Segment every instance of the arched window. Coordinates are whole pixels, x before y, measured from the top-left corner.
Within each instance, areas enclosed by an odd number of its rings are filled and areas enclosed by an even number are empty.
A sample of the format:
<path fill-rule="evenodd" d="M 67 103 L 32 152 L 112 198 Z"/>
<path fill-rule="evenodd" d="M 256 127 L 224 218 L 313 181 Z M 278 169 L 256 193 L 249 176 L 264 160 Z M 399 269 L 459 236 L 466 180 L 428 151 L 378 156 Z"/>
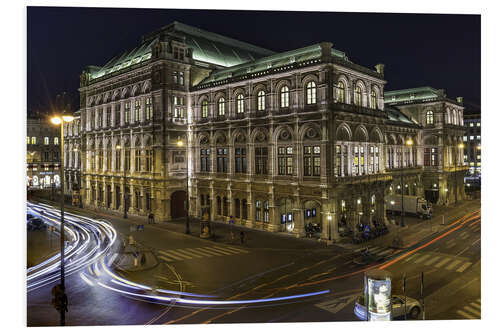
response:
<path fill-rule="evenodd" d="M 308 104 L 315 104 L 316 102 L 316 85 L 314 81 L 312 81 L 307 84 L 306 93 L 307 97 L 306 102 Z"/>
<path fill-rule="evenodd" d="M 433 111 L 427 111 L 426 116 L 426 124 L 434 124 L 434 122 Z"/>
<path fill-rule="evenodd" d="M 258 111 L 262 111 L 265 110 L 265 92 L 262 90 L 258 92 L 257 105 L 258 103 L 257 107 Z"/>
<path fill-rule="evenodd" d="M 360 86 L 356 86 L 355 93 L 355 97 L 354 104 L 360 106 L 361 106 L 361 88 Z"/>
<path fill-rule="evenodd" d="M 338 82 L 337 91 L 337 97 L 338 103 L 345 103 L 345 84 L 341 81 Z"/>
<path fill-rule="evenodd" d="M 288 86 L 283 86 L 280 91 L 280 106 L 281 108 L 285 108 L 289 107 L 289 90 Z"/>
<path fill-rule="evenodd" d="M 222 96 L 218 101 L 218 116 L 222 116 L 225 115 L 225 100 Z"/>
<path fill-rule="evenodd" d="M 239 114 L 244 112 L 244 98 L 242 94 L 239 94 L 236 99 L 237 101 L 237 113 Z"/>
<path fill-rule="evenodd" d="M 208 116 L 208 102 L 209 101 L 205 100 L 203 101 L 202 102 L 202 115 L 201 113 L 202 118 L 207 118 Z"/>
<path fill-rule="evenodd" d="M 371 95 L 371 108 L 373 109 L 377 109 L 377 103 L 376 94 L 374 90 L 372 90 Z"/>

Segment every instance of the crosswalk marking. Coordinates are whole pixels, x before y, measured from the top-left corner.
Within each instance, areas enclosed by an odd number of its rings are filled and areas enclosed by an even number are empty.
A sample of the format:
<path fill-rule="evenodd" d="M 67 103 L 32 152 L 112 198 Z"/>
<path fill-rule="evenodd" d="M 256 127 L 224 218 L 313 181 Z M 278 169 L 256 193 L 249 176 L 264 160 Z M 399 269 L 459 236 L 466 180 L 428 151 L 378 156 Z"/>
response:
<path fill-rule="evenodd" d="M 191 251 L 188 250 L 190 249 L 176 249 L 176 251 L 186 255 L 195 257 L 196 258 L 202 258 L 202 256 Z"/>
<path fill-rule="evenodd" d="M 234 247 L 218 246 L 211 246 L 213 247 L 206 246 L 208 247 L 190 248 L 186 248 L 171 250 L 158 250 L 158 258 L 163 261 L 170 262 L 180 261 L 192 259 L 198 259 L 216 256 L 226 256 L 244 254 L 251 252 L 245 250 Z"/>
<path fill-rule="evenodd" d="M 227 251 L 222 250 L 212 247 L 211 250 L 217 252 L 222 253 L 228 255 L 235 254 Z"/>
<path fill-rule="evenodd" d="M 459 268 L 458 267 L 457 272 L 462 272 L 470 266 L 473 264 L 469 262 L 466 263 Z"/>
<path fill-rule="evenodd" d="M 439 263 L 435 265 L 436 268 L 440 268 L 441 267 L 448 262 L 451 261 L 451 258 L 444 258 L 444 259 L 439 262 Z"/>
<path fill-rule="evenodd" d="M 164 256 L 158 256 L 158 258 L 160 258 L 162 260 L 169 262 L 173 262 L 175 261 Z"/>
<path fill-rule="evenodd" d="M 481 309 L 481 305 L 480 305 L 476 303 L 473 302 L 469 304 L 474 307 L 480 311 Z"/>
<path fill-rule="evenodd" d="M 455 246 L 455 244 L 456 246 L 455 241 L 453 241 L 447 245 L 446 248 L 447 249 L 449 249 Z"/>
<path fill-rule="evenodd" d="M 406 262 L 407 262 L 419 256 L 419 254 L 415 254 L 411 256 L 404 260 Z"/>
<path fill-rule="evenodd" d="M 458 314 L 468 319 L 478 319 L 468 314 L 461 310 L 458 310 L 457 313 Z"/>
<path fill-rule="evenodd" d="M 431 265 L 436 262 L 436 261 L 440 259 L 440 257 L 438 256 L 436 256 L 423 264 L 427 265 Z"/>
<path fill-rule="evenodd" d="M 413 262 L 415 263 L 419 263 L 428 258 L 429 256 L 430 258 L 430 254 L 429 254 L 422 256 L 418 259 Z"/>
<path fill-rule="evenodd" d="M 164 256 L 166 256 L 172 258 L 176 260 L 184 260 L 185 258 L 175 255 L 177 254 L 171 253 L 169 250 L 168 252 L 160 250 L 159 253 L 163 255 Z"/>
<path fill-rule="evenodd" d="M 466 234 L 462 236 L 461 239 L 465 239 L 464 240 L 468 238 L 469 236 L 469 234 Z"/>
<path fill-rule="evenodd" d="M 451 263 L 451 264 L 446 267 L 447 270 L 451 270 L 460 263 L 463 261 L 459 260 L 455 260 L 455 261 Z"/>
<path fill-rule="evenodd" d="M 213 248 L 228 252 L 235 254 L 241 253 L 241 252 L 231 249 L 227 248 L 223 248 L 215 246 Z"/>
<path fill-rule="evenodd" d="M 244 253 L 250 253 L 250 252 L 243 249 L 238 248 L 231 246 L 226 246 L 226 248 L 230 249 Z"/>
<path fill-rule="evenodd" d="M 352 302 L 356 299 L 357 295 L 350 295 L 352 296 L 348 296 L 337 298 L 323 302 L 315 304 L 316 307 L 334 314 L 345 308 L 345 306 Z"/>
<path fill-rule="evenodd" d="M 468 306 L 464 306 L 464 309 L 473 314 L 479 317 L 481 316 L 481 313 L 478 311 Z"/>
<path fill-rule="evenodd" d="M 202 248 L 194 248 L 189 250 L 194 251 L 195 251 L 200 254 L 201 254 L 206 257 L 210 257 L 215 255 L 219 256 L 221 254 L 216 254 L 209 252 L 209 251 Z"/>
<path fill-rule="evenodd" d="M 393 250 L 391 249 L 389 249 L 385 251 L 379 253 L 379 255 L 384 255 L 389 253 Z"/>

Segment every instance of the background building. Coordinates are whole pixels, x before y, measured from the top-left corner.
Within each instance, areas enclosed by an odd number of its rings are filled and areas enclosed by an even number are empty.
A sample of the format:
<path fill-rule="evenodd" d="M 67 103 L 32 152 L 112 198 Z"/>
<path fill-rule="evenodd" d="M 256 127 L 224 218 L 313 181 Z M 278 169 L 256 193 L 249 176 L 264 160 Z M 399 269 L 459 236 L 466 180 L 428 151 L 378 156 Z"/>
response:
<path fill-rule="evenodd" d="M 212 220 L 227 221 L 232 215 L 239 224 L 270 231 L 288 231 L 302 236 L 308 223 L 317 225 L 323 239 L 339 238 L 339 229 L 354 229 L 355 223 L 385 222 L 385 197 L 388 193 L 402 191 L 408 194 L 427 196 L 433 203 L 448 204 L 463 193 L 463 177 L 457 177 L 463 163 L 462 152 L 457 148 L 463 137 L 463 107 L 460 101 L 450 100 L 442 91 L 427 87 L 392 92 L 384 95 L 384 65 L 378 64 L 372 69 L 353 63 L 344 52 L 325 42 L 286 52 L 277 53 L 176 22 L 144 37 L 137 48 L 116 56 L 103 66 L 90 66 L 80 75 L 79 144 L 73 143 L 73 149 L 80 149 L 82 184 L 85 203 L 94 207 L 143 215 L 153 210 L 158 219 L 165 221 L 185 216 L 186 174 L 189 178 L 190 215 L 199 217 L 207 210 Z"/>
<path fill-rule="evenodd" d="M 27 152 L 26 156 L 27 170 L 27 184 L 28 188 L 37 189 L 46 189 L 60 186 L 60 141 L 60 133 L 57 127 L 52 125 L 47 115 L 39 112 L 32 112 L 27 114 Z"/>
<path fill-rule="evenodd" d="M 464 116 L 465 133 L 463 139 L 465 146 L 464 160 L 465 164 L 469 166 L 468 173 L 469 176 L 481 176 L 481 111 L 478 105 L 468 103 Z"/>

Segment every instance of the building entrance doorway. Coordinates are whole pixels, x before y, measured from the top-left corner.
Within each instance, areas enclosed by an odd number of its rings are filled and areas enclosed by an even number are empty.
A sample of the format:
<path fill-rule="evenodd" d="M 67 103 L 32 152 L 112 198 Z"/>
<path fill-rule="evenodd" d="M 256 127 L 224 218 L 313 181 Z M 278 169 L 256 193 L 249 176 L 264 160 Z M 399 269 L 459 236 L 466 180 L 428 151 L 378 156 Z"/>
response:
<path fill-rule="evenodd" d="M 185 206 L 186 196 L 186 192 L 184 191 L 177 191 L 171 194 L 171 215 L 172 219 L 181 218 L 186 216 Z"/>

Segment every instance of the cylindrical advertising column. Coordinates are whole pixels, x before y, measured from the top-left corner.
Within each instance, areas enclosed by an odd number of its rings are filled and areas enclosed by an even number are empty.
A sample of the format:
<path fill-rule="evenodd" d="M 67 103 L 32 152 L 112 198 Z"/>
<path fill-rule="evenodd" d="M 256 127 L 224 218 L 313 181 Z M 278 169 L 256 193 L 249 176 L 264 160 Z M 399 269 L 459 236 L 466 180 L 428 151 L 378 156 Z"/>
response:
<path fill-rule="evenodd" d="M 365 297 L 366 315 L 367 321 L 390 321 L 392 308 L 391 298 L 391 282 L 392 278 L 390 272 L 381 270 L 372 270 L 365 272 Z"/>

